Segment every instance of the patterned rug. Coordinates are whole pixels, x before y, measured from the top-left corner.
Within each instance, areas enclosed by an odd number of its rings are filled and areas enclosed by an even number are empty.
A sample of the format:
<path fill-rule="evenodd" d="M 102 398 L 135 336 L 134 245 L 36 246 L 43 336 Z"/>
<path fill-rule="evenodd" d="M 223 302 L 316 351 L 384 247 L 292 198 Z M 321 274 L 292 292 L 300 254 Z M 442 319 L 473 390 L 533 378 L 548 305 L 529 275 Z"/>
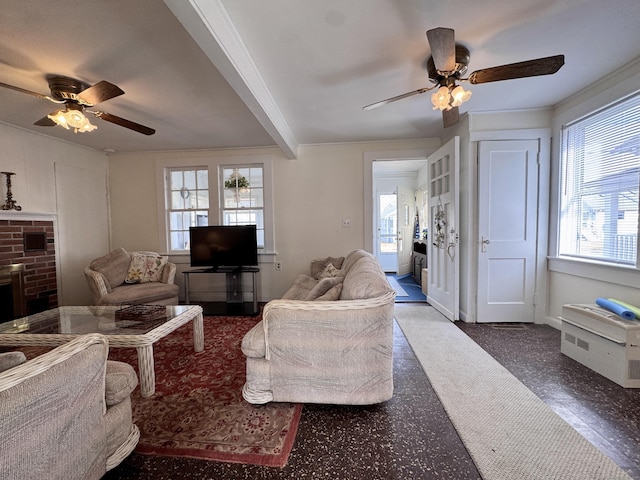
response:
<path fill-rule="evenodd" d="M 204 317 L 205 351 L 198 353 L 193 351 L 192 324 L 187 324 L 154 344 L 154 354 L 156 374 L 156 394 L 149 398 L 141 398 L 138 387 L 133 393 L 133 418 L 142 433 L 136 451 L 143 454 L 197 458 L 218 461 L 282 467 L 286 464 L 293 445 L 302 408 L 301 404 L 273 403 L 261 406 L 251 405 L 244 400 L 241 393 L 245 378 L 245 358 L 240 349 L 240 344 L 244 334 L 260 320 L 255 317 Z M 109 358 L 126 362 L 138 368 L 135 349 L 111 349 Z"/>

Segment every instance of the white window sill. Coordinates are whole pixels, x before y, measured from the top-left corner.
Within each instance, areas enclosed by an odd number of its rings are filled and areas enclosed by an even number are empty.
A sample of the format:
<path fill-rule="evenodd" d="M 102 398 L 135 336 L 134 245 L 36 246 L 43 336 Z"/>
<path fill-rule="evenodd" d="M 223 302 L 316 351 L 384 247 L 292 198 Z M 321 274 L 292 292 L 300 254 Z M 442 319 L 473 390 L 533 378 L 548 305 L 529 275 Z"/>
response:
<path fill-rule="evenodd" d="M 614 265 L 568 258 L 552 257 L 548 257 L 548 271 L 555 272 L 586 278 L 599 280 L 614 284 L 640 288 L 640 270 L 630 266 Z"/>

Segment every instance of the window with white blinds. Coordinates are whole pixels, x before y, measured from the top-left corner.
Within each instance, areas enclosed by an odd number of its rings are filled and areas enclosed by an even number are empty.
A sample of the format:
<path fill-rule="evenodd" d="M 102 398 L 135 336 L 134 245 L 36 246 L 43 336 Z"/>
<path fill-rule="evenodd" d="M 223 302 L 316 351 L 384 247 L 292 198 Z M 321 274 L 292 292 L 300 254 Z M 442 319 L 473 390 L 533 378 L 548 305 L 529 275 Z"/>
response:
<path fill-rule="evenodd" d="M 562 136 L 559 232 L 559 255 L 625 265 L 638 266 L 638 253 L 640 161 L 640 93 L 619 102 L 563 127 Z"/>

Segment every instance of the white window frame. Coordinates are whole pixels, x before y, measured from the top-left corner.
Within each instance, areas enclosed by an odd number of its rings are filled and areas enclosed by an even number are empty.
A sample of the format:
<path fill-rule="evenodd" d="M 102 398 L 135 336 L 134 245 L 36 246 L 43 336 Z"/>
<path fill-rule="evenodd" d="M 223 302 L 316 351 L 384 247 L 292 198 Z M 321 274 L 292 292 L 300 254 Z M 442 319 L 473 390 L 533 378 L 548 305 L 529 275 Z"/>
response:
<path fill-rule="evenodd" d="M 163 153 L 156 161 L 156 181 L 158 205 L 158 243 L 166 253 L 177 256 L 188 256 L 188 251 L 170 251 L 168 214 L 167 177 L 170 169 L 193 169 L 206 167 L 209 172 L 209 223 L 213 224 L 214 219 L 221 225 L 222 217 L 222 211 L 220 207 L 220 191 L 219 172 L 221 166 L 240 168 L 245 165 L 261 165 L 263 169 L 265 244 L 258 252 L 261 263 L 271 261 L 276 257 L 275 242 L 274 207 L 273 196 L 273 156 L 268 154 L 220 156 L 218 152 L 206 151 L 197 152 L 178 152 L 174 155 L 169 152 Z"/>
<path fill-rule="evenodd" d="M 564 132 L 594 118 L 594 125 L 598 121 L 608 121 L 607 114 L 611 114 L 623 104 L 632 100 L 637 103 L 640 98 L 639 93 L 626 97 L 615 103 L 599 109 L 585 116 L 564 125 L 560 153 L 560 159 L 558 209 L 557 252 L 557 258 L 570 259 L 575 262 L 597 263 L 605 265 L 625 267 L 637 269 L 640 264 L 640 257 L 638 253 L 637 238 L 640 238 L 640 221 L 636 226 L 636 256 L 635 263 L 630 264 L 621 258 L 608 258 L 604 255 L 589 255 L 585 253 L 581 253 L 562 251 L 562 216 L 563 200 L 570 200 L 570 197 L 563 197 L 567 183 L 566 172 L 575 168 L 574 164 L 568 165 L 567 147 Z M 585 169 L 592 168 L 609 168 L 613 174 L 617 164 L 622 160 L 607 157 L 605 163 L 595 162 L 591 168 L 589 163 L 585 163 Z M 575 219 L 573 228 L 581 228 L 576 222 L 582 223 L 583 219 Z M 637 128 L 635 121 L 631 130 L 626 134 L 633 134 Z M 582 170 L 575 170 L 574 176 Z M 640 205 L 636 211 L 640 213 Z M 585 155 L 588 161 L 590 156 Z M 567 228 L 571 224 L 570 219 Z"/>

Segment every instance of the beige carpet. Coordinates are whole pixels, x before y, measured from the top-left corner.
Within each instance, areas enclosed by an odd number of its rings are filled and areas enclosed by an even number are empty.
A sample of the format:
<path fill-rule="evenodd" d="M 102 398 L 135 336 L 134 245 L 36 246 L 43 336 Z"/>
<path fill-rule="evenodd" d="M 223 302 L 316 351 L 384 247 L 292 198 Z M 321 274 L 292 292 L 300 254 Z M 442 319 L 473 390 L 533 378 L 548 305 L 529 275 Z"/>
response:
<path fill-rule="evenodd" d="M 545 480 L 549 479 L 568 480 L 615 480 L 632 478 L 590 443 L 464 333 L 431 307 L 408 304 L 396 304 L 395 309 L 397 321 L 424 369 L 431 383 L 484 480 Z"/>

